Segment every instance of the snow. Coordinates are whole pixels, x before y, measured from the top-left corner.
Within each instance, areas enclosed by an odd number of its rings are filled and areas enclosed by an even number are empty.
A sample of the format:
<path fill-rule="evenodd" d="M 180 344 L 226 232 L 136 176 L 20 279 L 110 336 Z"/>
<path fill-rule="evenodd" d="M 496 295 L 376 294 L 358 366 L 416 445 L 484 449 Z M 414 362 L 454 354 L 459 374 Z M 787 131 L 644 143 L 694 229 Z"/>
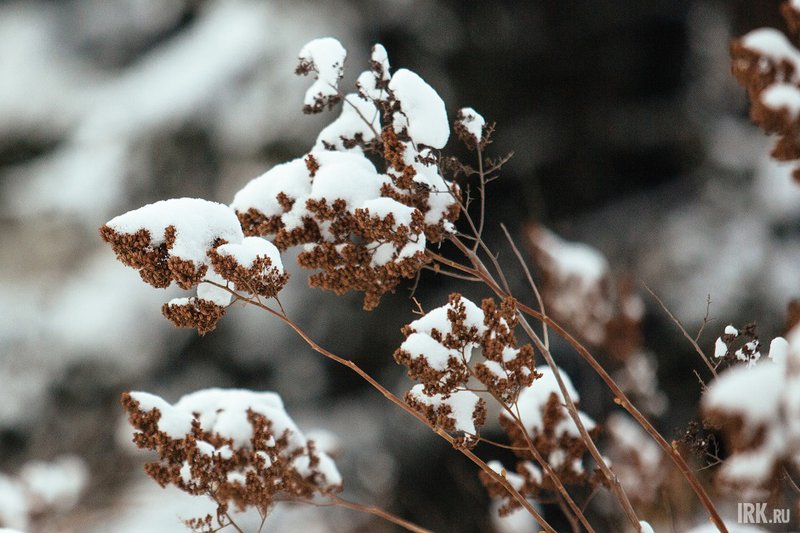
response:
<path fill-rule="evenodd" d="M 276 393 L 268 392 L 257 392 L 241 389 L 224 389 L 212 388 L 194 392 L 184 396 L 171 407 L 181 421 L 196 417 L 202 428 L 206 431 L 218 434 L 223 437 L 232 439 L 235 448 L 249 447 L 253 428 L 247 417 L 248 408 L 263 415 L 272 422 L 272 431 L 279 436 L 287 428 L 290 432 L 290 448 L 305 446 L 305 440 L 297 427 L 284 410 L 282 401 Z M 159 429 L 163 428 L 160 420 Z"/>
<path fill-rule="evenodd" d="M 544 365 L 536 368 L 537 372 L 543 375 L 532 383 L 532 385 L 523 389 L 520 393 L 517 403 L 522 423 L 532 435 L 544 431 L 543 413 L 552 393 L 555 394 L 561 406 L 562 418 L 554 429 L 557 436 L 566 435 L 577 438 L 580 434 L 577 426 L 564 405 L 565 401 L 557 382 L 555 375 L 549 367 Z M 561 377 L 571 398 L 575 403 L 579 402 L 579 396 L 566 373 L 560 371 Z M 587 431 L 595 428 L 595 423 L 590 417 L 579 411 L 579 418 Z M 509 414 L 501 411 L 501 416 L 509 418 Z"/>
<path fill-rule="evenodd" d="M 653 528 L 648 522 L 644 521 L 640 521 L 639 524 L 641 529 L 641 533 L 655 533 L 654 529 Z"/>
<path fill-rule="evenodd" d="M 523 476 L 505 469 L 500 461 L 496 460 L 492 460 L 487 463 L 487 466 L 507 480 L 514 489 L 518 491 L 523 488 L 525 481 Z"/>
<path fill-rule="evenodd" d="M 451 333 L 452 329 L 451 324 L 448 318 L 448 311 L 455 309 L 452 304 L 448 303 L 449 304 L 433 309 L 420 318 L 410 323 L 409 328 L 416 332 L 430 334 L 435 329 L 443 334 Z M 486 331 L 486 327 L 483 322 L 484 318 L 484 314 L 481 308 L 465 297 L 461 297 L 460 300 L 465 309 L 466 317 L 464 324 L 467 328 L 476 328 L 478 334 L 481 335 Z"/>
<path fill-rule="evenodd" d="M 347 53 L 339 41 L 330 37 L 312 40 L 300 50 L 299 58 L 302 64 L 307 64 L 316 73 L 315 81 L 305 92 L 304 105 L 314 107 L 316 102 L 320 98 L 332 97 L 338 94 L 338 83 L 342 76 L 345 60 Z"/>
<path fill-rule="evenodd" d="M 419 358 L 424 358 L 430 367 L 440 372 L 446 370 L 450 357 L 460 362 L 460 354 L 458 351 L 449 349 L 425 333 L 415 333 L 408 336 L 406 340 L 401 344 L 401 349 L 409 353 L 414 359 Z M 466 350 L 464 354 L 464 359 L 468 362 L 471 356 L 471 350 Z"/>
<path fill-rule="evenodd" d="M 347 151 L 342 138 L 349 139 L 355 139 L 359 135 L 364 142 L 369 142 L 375 138 L 375 132 L 381 131 L 380 114 L 373 103 L 366 101 L 357 94 L 352 93 L 345 96 L 340 116 L 320 132 L 314 146 L 314 150 L 324 150 L 326 146 L 333 147 L 338 151 Z M 374 82 L 373 76 L 369 72 L 365 72 L 367 80 Z M 356 145 L 353 150 L 361 150 Z"/>
<path fill-rule="evenodd" d="M 67 511 L 73 508 L 77 503 L 89 480 L 89 472 L 87 466 L 83 460 L 76 456 L 63 456 L 51 462 L 33 461 L 25 464 L 20 473 L 20 479 L 35 502 L 35 506 L 41 510 L 48 509 Z"/>
<path fill-rule="evenodd" d="M 28 526 L 28 502 L 24 492 L 24 488 L 20 482 L 0 473 L 0 524 L 16 529 L 26 529 Z"/>
<path fill-rule="evenodd" d="M 800 91 L 796 86 L 783 83 L 775 83 L 764 90 L 760 96 L 761 100 L 765 106 L 775 110 L 785 109 L 792 120 L 796 120 L 800 112 Z"/>
<path fill-rule="evenodd" d="M 734 367 L 721 374 L 709 387 L 703 398 L 703 404 L 708 409 L 719 409 L 725 412 L 744 416 L 750 423 L 757 424 L 769 423 L 775 416 L 782 389 L 779 384 L 783 382 L 784 366 L 773 362 L 767 361 L 751 368 L 743 365 Z M 758 391 L 757 394 L 743 394 L 743 391 Z"/>
<path fill-rule="evenodd" d="M 771 341 L 768 354 L 769 358 L 780 364 L 785 364 L 790 350 L 790 346 L 786 339 L 782 337 L 776 337 Z"/>
<path fill-rule="evenodd" d="M 380 64 L 382 68 L 383 74 L 383 80 L 388 81 L 390 77 L 390 66 L 387 52 L 383 45 L 379 44 L 375 44 L 372 49 L 371 56 L 371 61 Z"/>
<path fill-rule="evenodd" d="M 279 193 L 283 191 L 291 200 L 308 195 L 311 190 L 311 179 L 304 158 L 298 158 L 289 162 L 277 165 L 258 177 L 252 180 L 236 193 L 230 207 L 239 212 L 245 212 L 252 207 L 268 217 L 281 215 L 283 211 L 276 198 Z"/>
<path fill-rule="evenodd" d="M 745 47 L 761 55 L 767 56 L 777 63 L 785 60 L 794 65 L 800 64 L 800 53 L 791 43 L 783 33 L 776 29 L 772 28 L 761 28 L 751 31 L 742 38 L 742 42 Z"/>
<path fill-rule="evenodd" d="M 251 268 L 254 262 L 260 258 L 268 258 L 271 263 L 271 268 L 277 269 L 280 274 L 284 272 L 279 250 L 270 242 L 260 237 L 255 237 L 251 236 L 243 239 L 241 243 L 230 243 L 221 245 L 216 248 L 217 253 L 223 256 L 229 256 L 234 257 L 238 264 L 247 269 Z"/>
<path fill-rule="evenodd" d="M 460 121 L 467 131 L 473 138 L 477 145 L 482 140 L 483 130 L 485 123 L 485 119 L 476 111 L 470 107 L 460 109 L 459 113 L 460 117 Z"/>
<path fill-rule="evenodd" d="M 406 128 L 409 135 L 416 144 L 421 144 L 440 149 L 444 147 L 449 137 L 450 130 L 444 103 L 439 94 L 417 74 L 406 69 L 400 69 L 393 75 L 389 84 L 389 88 L 401 105 L 401 113 L 394 114 L 394 127 L 398 132 Z"/>
<path fill-rule="evenodd" d="M 197 294 L 197 298 L 212 302 L 217 305 L 224 307 L 230 304 L 233 295 L 228 291 L 222 288 L 207 282 L 213 282 L 219 285 L 227 286 L 227 281 L 212 269 L 209 269 L 204 277 L 203 281 L 198 285 L 196 290 Z M 183 306 L 189 303 L 188 299 L 184 299 Z M 174 305 L 175 299 L 169 303 Z"/>
<path fill-rule="evenodd" d="M 573 277 L 581 281 L 584 286 L 590 286 L 597 283 L 608 274 L 609 270 L 608 262 L 602 254 L 592 247 L 583 243 L 566 241 L 558 238 L 554 234 L 550 234 L 546 242 L 541 245 L 551 257 L 555 265 L 554 269 L 562 279 Z"/>
<path fill-rule="evenodd" d="M 171 405 L 158 396 L 145 392 L 137 392 L 135 391 L 130 393 L 131 398 L 139 403 L 139 409 L 144 412 L 148 412 L 156 408 L 161 414 L 158 424 L 159 430 L 165 433 L 172 439 L 182 439 L 192 431 L 192 427 L 193 415 L 176 409 Z"/>
<path fill-rule="evenodd" d="M 376 216 L 381 218 L 385 218 L 391 214 L 394 219 L 394 229 L 401 225 L 410 226 L 412 222 L 412 215 L 417 209 L 407 206 L 391 198 L 376 198 L 364 202 L 361 207 L 368 210 L 371 216 Z"/>
<path fill-rule="evenodd" d="M 316 200 L 326 199 L 330 203 L 337 199 L 345 200 L 349 209 L 354 209 L 359 207 L 368 200 L 380 197 L 380 188 L 382 184 L 387 182 L 388 178 L 378 174 L 373 164 L 362 155 L 354 153 L 323 151 L 316 151 L 311 153 L 320 165 L 314 178 L 309 198 Z M 302 202 L 296 202 L 295 207 L 305 209 L 305 205 L 297 206 Z"/>
<path fill-rule="evenodd" d="M 534 531 L 538 531 L 541 529 L 539 525 L 526 509 L 520 507 L 512 510 L 508 514 L 501 516 L 499 510 L 502 504 L 499 500 L 494 500 L 489 512 L 493 529 L 496 533 L 529 533 Z"/>
<path fill-rule="evenodd" d="M 800 400 L 798 393 L 797 365 L 800 353 L 785 341 L 771 342 L 771 349 L 776 351 L 775 356 L 755 366 L 739 365 L 729 369 L 723 373 L 710 384 L 702 399 L 703 410 L 718 420 L 742 419 L 738 439 L 755 444 L 738 451 L 726 460 L 720 471 L 720 477 L 736 485 L 759 486 L 767 481 L 776 464 L 783 460 L 798 462 L 796 455 L 792 450 L 800 435 L 800 430 L 795 420 Z"/>
<path fill-rule="evenodd" d="M 463 390 L 459 390 L 451 394 L 447 398 L 440 394 L 428 395 L 424 393 L 424 384 L 417 384 L 412 387 L 409 393 L 415 400 L 422 404 L 438 409 L 444 406 L 448 406 L 451 411 L 448 417 L 454 420 L 454 431 L 459 431 L 471 435 L 477 434 L 477 430 L 474 424 L 473 415 L 480 399 L 476 394 L 470 391 Z"/>
<path fill-rule="evenodd" d="M 244 237 L 238 219 L 233 211 L 226 205 L 197 198 L 180 198 L 159 201 L 128 212 L 111 219 L 106 225 L 121 234 L 133 234 L 143 228 L 149 232 L 154 247 L 163 243 L 165 229 L 170 226 L 174 226 L 176 231 L 174 244 L 169 251 L 170 255 L 185 260 L 193 261 L 196 265 L 205 264 L 207 260 L 206 254 L 218 237 L 230 242 L 241 242 Z"/>
<path fill-rule="evenodd" d="M 715 340 L 714 357 L 716 358 L 720 358 L 725 356 L 727 352 L 727 346 L 720 336 Z"/>
<path fill-rule="evenodd" d="M 319 453 L 317 464 L 312 468 L 310 462 L 310 457 L 306 454 L 299 456 L 293 461 L 293 465 L 301 475 L 306 476 L 310 475 L 317 471 L 321 473 L 325 476 L 325 482 L 330 485 L 338 485 L 342 484 L 342 478 L 333 460 L 326 453 Z"/>

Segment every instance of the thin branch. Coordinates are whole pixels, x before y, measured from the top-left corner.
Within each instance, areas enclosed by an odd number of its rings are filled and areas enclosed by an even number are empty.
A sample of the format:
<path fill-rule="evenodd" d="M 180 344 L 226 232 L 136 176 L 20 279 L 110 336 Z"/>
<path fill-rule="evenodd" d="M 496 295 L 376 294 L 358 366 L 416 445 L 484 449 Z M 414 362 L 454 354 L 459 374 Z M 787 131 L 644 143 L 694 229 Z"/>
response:
<path fill-rule="evenodd" d="M 536 298 L 542 315 L 547 316 L 543 299 L 537 286 L 533 280 L 530 270 L 521 253 L 505 225 L 501 223 L 500 225 L 517 259 L 525 274 L 527 280 Z M 544 345 L 549 349 L 549 339 L 547 323 L 542 320 L 543 340 Z"/>
<path fill-rule="evenodd" d="M 373 515 L 404 528 L 415 533 L 433 533 L 432 531 L 417 525 L 409 521 L 399 517 L 385 510 L 375 506 L 362 504 L 344 499 L 334 494 L 329 494 L 328 496 L 334 504 L 340 507 L 349 509 Z"/>
<path fill-rule="evenodd" d="M 721 533 L 728 533 L 727 528 L 712 501 L 678 450 L 672 447 L 646 418 L 633 404 L 612 378 L 586 348 L 555 321 L 522 304 L 518 304 L 519 310 L 528 315 L 538 320 L 545 320 L 554 332 L 567 341 L 601 378 L 615 396 L 615 402 L 628 412 L 662 449 L 678 468 L 709 514 L 712 521 Z"/>
<path fill-rule="evenodd" d="M 421 422 L 459 451 L 494 480 L 502 485 L 507 491 L 540 525 L 547 533 L 556 533 L 556 531 L 532 505 L 527 499 L 523 496 L 501 475 L 496 472 L 470 450 L 457 444 L 455 438 L 442 429 L 431 425 L 426 418 L 397 397 L 351 360 L 343 358 L 325 349 L 312 340 L 300 327 L 285 315 L 265 305 L 243 296 L 228 287 L 213 282 L 209 282 L 227 291 L 254 306 L 264 310 L 281 320 L 297 333 L 310 348 L 321 355 L 353 371 L 391 402 Z"/>
<path fill-rule="evenodd" d="M 714 376 L 716 377 L 717 373 L 715 367 L 710 362 L 700 347 L 696 339 L 691 337 L 685 328 L 653 290 L 644 282 L 642 283 L 645 288 L 658 303 L 676 325 L 683 335 L 689 342 Z"/>

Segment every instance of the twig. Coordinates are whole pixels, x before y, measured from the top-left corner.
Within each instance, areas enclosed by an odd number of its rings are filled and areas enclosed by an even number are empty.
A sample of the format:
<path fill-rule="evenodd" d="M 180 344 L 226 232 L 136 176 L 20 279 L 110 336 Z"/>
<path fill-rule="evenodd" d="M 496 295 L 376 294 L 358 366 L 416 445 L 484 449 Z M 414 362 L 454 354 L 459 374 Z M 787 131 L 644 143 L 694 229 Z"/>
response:
<path fill-rule="evenodd" d="M 454 438 L 442 429 L 432 426 L 423 415 L 413 409 L 383 386 L 351 360 L 343 358 L 325 349 L 312 340 L 300 327 L 285 315 L 265 305 L 243 296 L 226 286 L 213 282 L 209 282 L 227 291 L 252 305 L 264 310 L 281 320 L 296 332 L 311 349 L 329 359 L 352 370 L 390 401 L 425 425 L 459 451 L 496 481 L 501 484 L 516 501 L 529 512 L 545 531 L 552 533 L 557 533 L 524 496 L 523 496 L 502 476 L 489 467 L 485 462 L 474 454 L 471 450 L 458 446 Z"/>
<path fill-rule="evenodd" d="M 696 339 L 692 338 L 681 323 L 668 308 L 664 303 L 648 285 L 643 282 L 645 288 L 658 303 L 676 325 L 683 335 L 689 342 L 709 369 L 716 378 L 717 374 L 715 367 L 710 362 L 700 347 Z"/>
<path fill-rule="evenodd" d="M 327 496 L 338 506 L 349 509 L 373 515 L 404 528 L 415 533 L 433 533 L 432 531 L 417 525 L 409 521 L 399 517 L 385 510 L 375 506 L 362 504 L 344 499 L 335 494 L 331 494 Z"/>
<path fill-rule="evenodd" d="M 537 286 L 533 280 L 531 273 L 519 249 L 514 241 L 505 225 L 501 223 L 500 225 L 517 259 L 536 298 L 542 315 L 547 316 L 543 299 Z M 549 350 L 549 338 L 547 325 L 546 321 L 542 321 L 543 339 L 544 344 Z"/>

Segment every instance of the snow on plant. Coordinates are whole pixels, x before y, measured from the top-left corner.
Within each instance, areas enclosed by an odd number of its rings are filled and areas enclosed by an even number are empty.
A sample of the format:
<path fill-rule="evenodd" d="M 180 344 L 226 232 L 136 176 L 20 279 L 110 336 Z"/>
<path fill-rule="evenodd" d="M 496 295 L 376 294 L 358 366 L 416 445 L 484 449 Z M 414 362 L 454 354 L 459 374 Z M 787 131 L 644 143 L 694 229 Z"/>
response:
<path fill-rule="evenodd" d="M 779 336 L 771 342 L 767 360 L 757 364 L 751 359 L 722 373 L 710 385 L 703 398 L 703 410 L 709 425 L 722 428 L 731 455 L 720 468 L 718 476 L 722 483 L 740 491 L 759 492 L 769 488 L 785 466 L 793 470 L 800 468 L 800 343 L 800 331 L 796 326 L 790 334 L 791 343 Z M 745 389 L 756 394 L 742 394 Z"/>
<path fill-rule="evenodd" d="M 61 456 L 52 461 L 31 461 L 25 464 L 15 476 L 0 474 L 0 531 L 24 530 L 35 526 L 38 520 L 47 516 L 66 514 L 74 508 L 87 486 L 89 479 L 88 469 L 83 460 L 75 456 Z"/>
<path fill-rule="evenodd" d="M 194 529 L 215 530 L 214 519 L 221 529 L 235 523 L 229 511 L 255 508 L 264 519 L 275 500 L 311 500 L 316 495 L 329 495 L 342 490 L 342 479 L 332 459 L 306 438 L 286 412 L 279 396 L 271 392 L 255 392 L 244 390 L 207 389 L 188 394 L 172 405 L 157 396 L 143 392 L 124 393 L 122 402 L 128 413 L 130 423 L 137 430 L 133 440 L 139 448 L 157 451 L 160 460 L 145 465 L 146 472 L 162 486 L 173 485 L 191 494 L 208 496 L 217 503 L 216 517 L 207 516 L 188 520 L 186 524 Z"/>
<path fill-rule="evenodd" d="M 508 435 L 515 454 L 519 457 L 514 478 L 522 494 L 538 500 L 542 499 L 546 491 L 557 491 L 556 477 L 563 484 L 590 486 L 604 481 L 598 471 L 587 468 L 584 461 L 587 449 L 580 430 L 565 407 L 565 400 L 553 371 L 547 365 L 536 368 L 537 379 L 534 385 L 523 388 L 515 402 L 515 411 L 501 411 L 500 424 Z M 507 513 L 520 505 L 509 497 L 508 493 L 492 479 L 484 474 L 481 478 L 492 496 L 506 500 L 500 512 Z M 592 437 L 596 437 L 600 430 L 593 420 L 583 412 L 578 412 L 582 423 Z M 573 401 L 577 403 L 580 397 L 566 374 L 561 375 Z M 548 475 L 544 475 L 537 463 L 549 470 Z M 493 468 L 497 469 L 498 463 Z"/>
<path fill-rule="evenodd" d="M 121 262 L 138 270 L 143 280 L 157 288 L 166 288 L 174 282 L 183 289 L 197 288 L 197 295 L 189 298 L 176 298 L 166 303 L 162 309 L 163 314 L 177 326 L 195 328 L 202 334 L 214 329 L 218 320 L 224 315 L 232 295 L 219 285 L 230 281 L 238 290 L 267 297 L 275 297 L 288 279 L 274 245 L 266 240 L 255 238 L 245 238 L 234 212 L 225 205 L 200 199 L 182 198 L 157 202 L 113 218 L 100 229 L 101 237 L 110 244 Z"/>
<path fill-rule="evenodd" d="M 478 467 L 481 480 L 503 514 L 526 512 L 543 531 L 556 532 L 539 504 L 550 501 L 575 530 L 595 531 L 584 512 L 591 499 L 580 486 L 607 491 L 614 498 L 617 526 L 648 530 L 596 440 L 602 427 L 579 409 L 579 394 L 550 352 L 550 334 L 560 335 L 606 384 L 618 404 L 653 442 L 646 452 L 649 467 L 657 451 L 671 459 L 721 532 L 727 530 L 709 495 L 679 451 L 663 438 L 630 398 L 659 398 L 653 363 L 641 346 L 642 303 L 628 282 L 612 283 L 607 261 L 595 250 L 562 240 L 543 229 L 532 231 L 529 240 L 546 279 L 542 298 L 520 251 L 508 235 L 539 309 L 532 308 L 513 295 L 494 252 L 483 239 L 486 188 L 508 158 L 486 157 L 494 127 L 471 107 L 459 110 L 452 130 L 478 161 L 475 167 L 439 153 L 448 144 L 451 128 L 442 97 L 416 73 L 401 68 L 392 74 L 385 48 L 374 46 L 368 68 L 358 76 L 354 93 L 339 90 L 347 51 L 332 37 L 311 41 L 301 50 L 297 73 L 314 77 L 304 99 L 304 112 L 317 113 L 341 103 L 341 114 L 321 131 L 310 151 L 253 179 L 235 195 L 230 205 L 189 198 L 160 201 L 114 218 L 99 230 L 122 262 L 138 270 L 145 283 L 164 288 L 174 283 L 196 294 L 166 302 L 161 311 L 173 324 L 207 334 L 235 301 L 260 308 L 295 330 L 314 351 L 352 370 L 390 401 L 433 431 Z M 367 512 L 412 531 L 428 531 L 381 509 L 344 500 L 337 493 L 345 485 L 332 460 L 301 434 L 274 393 L 209 390 L 189 394 L 174 404 L 140 391 L 122 396 L 140 447 L 158 451 L 159 459 L 146 469 L 161 485 L 172 484 L 192 494 L 211 496 L 218 503 L 217 517 L 199 517 L 188 525 L 209 531 L 233 525 L 229 509 L 256 508 L 264 518 L 276 500 L 310 501 L 315 496 L 325 502 Z M 299 246 L 298 264 L 311 271 L 309 285 L 341 294 L 353 290 L 364 294 L 364 309 L 376 309 L 382 296 L 425 270 L 463 280 L 478 281 L 491 296 L 477 305 L 456 292 L 443 304 L 403 327 L 404 339 L 393 356 L 416 382 L 402 400 L 354 363 L 319 346 L 285 314 L 278 297 L 288 278 L 280 253 Z M 518 458 L 515 474 L 496 461 L 487 462 L 476 453 L 480 444 L 512 450 Z M 510 445 L 488 440 L 479 434 L 490 406 L 497 410 Z M 622 388 L 577 337 L 606 352 L 628 377 Z M 444 243 L 460 255 L 455 260 L 438 253 Z M 620 465 L 642 457 L 621 454 Z M 517 343 L 516 334 L 524 333 L 530 343 Z M 654 402 L 644 403 L 646 412 L 655 412 Z M 530 323 L 541 323 L 541 335 Z M 577 332 L 574 337 L 558 320 Z"/>
<path fill-rule="evenodd" d="M 761 28 L 750 32 L 733 43 L 731 48 L 733 59 L 733 74 L 746 89 L 752 104 L 751 118 L 767 132 L 777 134 L 778 138 L 771 155 L 779 161 L 797 161 L 800 157 L 800 141 L 798 137 L 800 130 L 800 50 L 780 31 L 774 28 Z M 794 38 L 800 33 L 800 4 L 788 1 L 782 3 L 781 12 Z M 800 167 L 795 164 L 794 177 L 800 182 Z"/>
<path fill-rule="evenodd" d="M 533 349 L 529 344 L 517 348 L 513 330 L 517 321 L 516 308 L 513 300 L 505 299 L 499 308 L 492 299 L 485 299 L 480 307 L 458 294 L 452 294 L 448 304 L 433 310 L 403 328 L 406 339 L 394 353 L 395 360 L 409 368 L 408 376 L 419 381 L 406 396 L 407 403 L 425 416 L 431 425 L 452 432 L 463 433 L 462 443 L 468 446 L 476 444 L 478 430 L 485 421 L 486 413 L 485 401 L 472 391 L 468 383 L 471 377 L 482 383 L 488 392 L 504 402 L 515 402 L 522 391 L 529 387 L 538 376 L 534 368 Z M 473 350 L 479 348 L 484 360 L 471 365 Z"/>

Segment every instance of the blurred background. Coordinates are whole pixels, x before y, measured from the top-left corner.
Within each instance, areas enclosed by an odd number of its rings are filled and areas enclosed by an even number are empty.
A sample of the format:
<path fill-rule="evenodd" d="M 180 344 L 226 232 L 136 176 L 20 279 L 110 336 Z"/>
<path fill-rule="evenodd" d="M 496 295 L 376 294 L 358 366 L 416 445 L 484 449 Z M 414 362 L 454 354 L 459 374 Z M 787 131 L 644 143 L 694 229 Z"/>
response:
<path fill-rule="evenodd" d="M 271 166 L 303 154 L 334 115 L 304 116 L 301 110 L 306 81 L 292 75 L 302 44 L 318 36 L 336 36 L 349 51 L 345 88 L 365 66 L 372 43 L 384 43 L 393 67 L 415 70 L 443 96 L 452 117 L 459 107 L 472 106 L 497 125 L 492 154 L 515 153 L 489 192 L 488 234 L 519 293 L 530 297 L 498 226 L 505 222 L 525 250 L 525 224 L 541 223 L 567 239 L 587 243 L 606 255 L 613 273 L 649 285 L 692 333 L 702 325 L 710 295 L 712 321 L 700 343 L 708 351 L 724 326 L 757 320 L 764 340 L 782 332 L 787 302 L 798 295 L 796 266 L 800 263 L 800 192 L 784 169 L 767 160 L 770 141 L 748 121 L 745 95 L 729 74 L 728 45 L 731 37 L 762 25 L 783 26 L 774 0 L 555 1 L 353 0 L 334 2 L 230 0 L 30 0 L 0 2 L 0 351 L 0 472 L 13 481 L 29 462 L 77 456 L 88 481 L 75 506 L 36 515 L 24 526 L 31 531 L 184 531 L 179 520 L 208 512 L 192 499 L 160 488 L 141 473 L 146 455 L 133 451 L 117 399 L 123 390 L 147 390 L 175 402 L 183 393 L 212 386 L 276 390 L 301 428 L 337 434 L 338 461 L 351 499 L 380 505 L 436 531 L 513 531 L 514 524 L 492 520 L 489 501 L 471 465 L 352 375 L 322 359 L 268 315 L 234 308 L 211 335 L 173 329 L 160 313 L 160 304 L 175 295 L 142 284 L 136 272 L 120 265 L 96 230 L 112 216 L 162 198 L 192 196 L 228 203 L 239 188 Z M 319 344 L 360 364 L 400 395 L 411 383 L 390 356 L 402 340 L 399 327 L 413 319 L 409 283 L 370 313 L 362 311 L 360 295 L 336 296 L 307 288 L 306 275 L 287 258 L 293 276 L 282 298 L 287 310 Z M 668 437 L 692 420 L 700 386 L 692 372 L 703 364 L 654 300 L 645 295 L 644 341 L 658 367 L 658 381 L 669 402 L 656 421 Z M 344 510 L 286 507 L 275 510 L 270 531 L 389 531 L 386 525 Z M 583 396 L 585 410 L 602 422 L 608 414 L 609 399 L 587 369 L 557 344 L 553 350 Z M 414 294 L 427 309 L 442 305 L 451 290 L 465 290 L 476 298 L 489 295 L 426 272 Z M 452 140 L 452 152 L 468 157 Z"/>

